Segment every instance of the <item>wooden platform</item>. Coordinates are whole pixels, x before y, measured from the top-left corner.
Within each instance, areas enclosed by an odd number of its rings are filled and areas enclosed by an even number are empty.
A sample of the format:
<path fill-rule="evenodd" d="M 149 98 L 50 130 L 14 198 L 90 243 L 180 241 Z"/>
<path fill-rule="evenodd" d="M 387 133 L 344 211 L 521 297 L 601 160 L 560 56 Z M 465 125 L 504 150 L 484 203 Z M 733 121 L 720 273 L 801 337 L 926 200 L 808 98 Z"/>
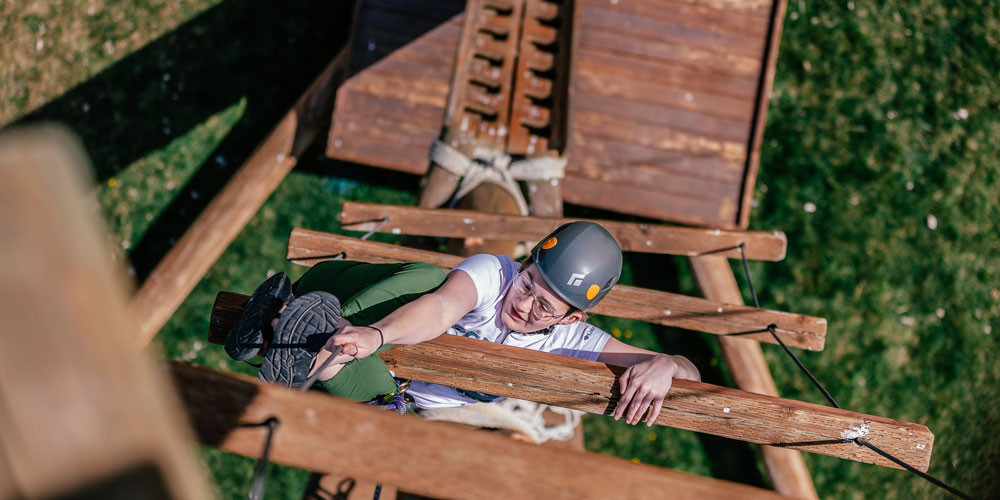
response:
<path fill-rule="evenodd" d="M 561 187 L 566 202 L 690 224 L 727 228 L 746 228 L 760 138 L 773 71 L 774 46 L 780 33 L 781 0 L 578 0 L 575 4 L 567 176 Z M 428 6 L 391 0 L 374 0 L 363 3 L 355 33 L 355 55 L 363 51 L 365 65 L 381 54 L 382 58 L 356 73 L 339 90 L 327 151 L 329 157 L 416 174 L 426 173 L 429 144 L 441 133 L 453 62 L 462 27 L 459 15 L 447 19 L 449 2 L 438 0 Z M 442 19 L 436 28 L 421 31 L 435 14 Z M 401 16 L 417 16 L 418 22 L 394 22 Z M 393 51 L 389 49 L 408 36 L 414 40 Z M 455 2 L 454 12 L 461 12 L 462 2 Z"/>

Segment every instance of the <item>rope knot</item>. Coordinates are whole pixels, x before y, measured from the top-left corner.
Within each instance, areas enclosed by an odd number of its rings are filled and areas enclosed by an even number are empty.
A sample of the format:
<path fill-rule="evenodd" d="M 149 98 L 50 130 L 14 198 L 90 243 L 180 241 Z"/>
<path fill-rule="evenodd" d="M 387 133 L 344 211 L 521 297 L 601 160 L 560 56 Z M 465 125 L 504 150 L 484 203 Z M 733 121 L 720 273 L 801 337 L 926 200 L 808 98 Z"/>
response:
<path fill-rule="evenodd" d="M 503 150 L 488 146 L 476 146 L 469 155 L 439 140 L 432 143 L 428 156 L 432 162 L 462 180 L 452 199 L 460 199 L 484 182 L 491 182 L 504 188 L 515 200 L 522 215 L 529 215 L 528 205 L 516 181 L 541 181 L 561 179 L 564 175 L 566 159 L 561 157 L 542 156 L 515 160 Z"/>

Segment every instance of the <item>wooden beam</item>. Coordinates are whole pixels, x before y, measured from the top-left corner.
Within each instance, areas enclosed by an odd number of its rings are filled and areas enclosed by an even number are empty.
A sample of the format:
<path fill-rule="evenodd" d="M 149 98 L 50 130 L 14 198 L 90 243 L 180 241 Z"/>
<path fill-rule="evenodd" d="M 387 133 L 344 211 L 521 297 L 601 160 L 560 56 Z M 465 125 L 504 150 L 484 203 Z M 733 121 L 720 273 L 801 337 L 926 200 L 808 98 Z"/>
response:
<path fill-rule="evenodd" d="M 923 471 L 928 467 L 934 437 L 925 426 L 823 406 L 683 380 L 676 380 L 655 423 L 760 444 L 767 444 L 892 467 L 896 465 L 868 449 L 843 440 L 840 434 L 865 424 L 870 430 L 869 441 Z M 606 364 L 450 335 L 443 335 L 414 346 L 397 346 L 380 356 L 397 376 L 605 415 L 613 413 L 618 396 L 617 378 L 624 369 Z M 222 291 L 217 297 L 210 323 L 209 342 L 220 343 L 240 312 L 247 297 Z"/>
<path fill-rule="evenodd" d="M 379 230 L 398 234 L 459 238 L 474 237 L 492 238 L 499 237 L 524 241 L 538 241 L 561 224 L 580 219 L 500 215 L 460 210 L 437 210 L 408 206 L 386 205 L 348 201 L 343 204 L 339 219 L 344 230 L 369 231 L 376 228 L 384 217 L 389 217 L 388 223 Z M 714 254 L 732 258 L 740 258 L 739 243 L 746 243 L 747 259 L 774 261 L 784 259 L 787 243 L 785 235 L 777 231 L 733 231 L 599 220 L 594 220 L 610 231 L 625 251 L 693 256 Z"/>
<path fill-rule="evenodd" d="M 822 351 L 825 341 L 826 319 L 790 313 L 758 309 L 741 305 L 734 305 L 671 293 L 618 285 L 591 311 L 596 314 L 632 319 L 720 335 L 736 334 L 742 338 L 763 342 L 776 343 L 766 329 L 769 324 L 776 324 L 778 334 L 787 345 L 808 350 Z M 343 258 L 369 262 L 391 262 L 422 261 L 450 269 L 462 261 L 461 257 L 319 232 L 296 228 L 290 235 L 287 258 L 296 263 L 310 266 L 344 253 Z"/>
<path fill-rule="evenodd" d="M 777 397 L 778 392 L 759 343 L 731 337 L 719 337 L 726 365 L 738 388 L 745 391 Z M 776 490 L 784 495 L 807 500 L 819 499 L 801 453 L 795 450 L 766 446 L 760 448 L 766 467 Z M 705 256 L 689 259 L 694 276 L 706 298 L 729 303 L 742 303 L 742 297 L 731 268 L 724 258 L 716 256 Z"/>
<path fill-rule="evenodd" d="M 667 491 L 676 499 L 732 498 L 777 499 L 784 497 L 767 490 L 664 469 L 597 454 L 558 450 L 515 441 L 489 432 L 397 415 L 316 392 L 305 393 L 188 365 L 173 362 L 168 365 L 202 443 L 249 457 L 258 457 L 267 431 L 260 428 L 238 427 L 242 423 L 261 422 L 273 416 L 280 421 L 269 456 L 276 463 L 322 472 L 334 472 L 366 481 L 391 483 L 408 492 L 438 498 L 508 499 L 513 498 L 657 498 Z M 601 471 L 583 475 L 579 471 Z"/>
<path fill-rule="evenodd" d="M 133 314 L 138 324 L 139 344 L 144 345 L 150 341 L 295 165 L 300 157 L 318 134 L 325 129 L 332 111 L 334 91 L 348 69 L 348 49 L 343 49 L 332 61 L 223 189 L 205 209 L 192 225 L 149 275 L 132 301 Z"/>
<path fill-rule="evenodd" d="M 760 150 L 763 138 L 767 115 L 767 109 L 770 98 L 776 66 L 777 57 L 787 5 L 787 0 L 773 0 L 771 8 L 767 42 L 762 55 L 763 61 L 763 70 L 760 75 L 755 103 L 755 111 L 748 143 L 748 153 L 745 166 L 745 174 L 738 217 L 739 227 L 744 228 L 748 227 L 753 198 L 753 192 L 757 173 L 759 169 Z"/>
<path fill-rule="evenodd" d="M 127 307 L 128 283 L 122 266 L 112 264 L 104 229 L 92 209 L 93 182 L 81 143 L 61 129 L 36 128 L 0 134 L 0 227 L 4 237 L 0 249 L 0 343 L 0 485 L 0 499 L 106 498 L 207 499 L 211 497 L 207 482 L 200 472 L 187 443 L 191 437 L 167 381 L 147 356 L 136 347 Z"/>

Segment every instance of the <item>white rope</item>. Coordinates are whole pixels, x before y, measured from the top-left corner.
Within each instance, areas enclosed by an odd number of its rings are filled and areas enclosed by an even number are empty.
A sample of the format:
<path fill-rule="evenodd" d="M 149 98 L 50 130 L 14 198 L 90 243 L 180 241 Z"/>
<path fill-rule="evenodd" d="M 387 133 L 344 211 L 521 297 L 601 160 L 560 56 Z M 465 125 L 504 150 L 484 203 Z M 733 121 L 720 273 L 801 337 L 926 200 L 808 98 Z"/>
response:
<path fill-rule="evenodd" d="M 576 428 L 580 423 L 582 412 L 574 410 L 515 399 L 509 398 L 490 403 L 475 403 L 459 407 L 422 410 L 418 415 L 429 420 L 454 422 L 481 427 L 488 427 L 513 431 L 525 436 L 535 443 L 541 443 L 551 440 L 569 440 L 574 434 Z M 543 417 L 546 410 L 563 416 L 563 421 L 554 425 L 547 425 Z"/>
<path fill-rule="evenodd" d="M 564 176 L 566 159 L 560 157 L 540 156 L 513 161 L 510 155 L 495 148 L 477 146 L 470 157 L 447 144 L 436 140 L 431 146 L 428 156 L 430 160 L 462 180 L 454 197 L 460 199 L 484 182 L 492 182 L 502 187 L 510 193 L 515 200 L 521 215 L 529 215 L 529 207 L 516 181 L 548 181 L 560 179 Z"/>

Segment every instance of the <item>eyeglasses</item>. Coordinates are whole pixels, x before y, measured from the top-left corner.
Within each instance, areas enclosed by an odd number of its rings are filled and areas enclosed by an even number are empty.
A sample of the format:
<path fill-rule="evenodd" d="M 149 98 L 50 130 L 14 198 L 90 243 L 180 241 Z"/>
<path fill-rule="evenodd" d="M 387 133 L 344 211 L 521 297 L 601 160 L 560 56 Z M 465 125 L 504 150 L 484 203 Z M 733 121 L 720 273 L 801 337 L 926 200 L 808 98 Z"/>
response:
<path fill-rule="evenodd" d="M 537 321 L 548 321 L 560 315 L 554 311 L 552 306 L 535 294 L 535 286 L 525 272 L 519 272 L 512 286 L 519 292 L 532 297 L 531 313 Z"/>

